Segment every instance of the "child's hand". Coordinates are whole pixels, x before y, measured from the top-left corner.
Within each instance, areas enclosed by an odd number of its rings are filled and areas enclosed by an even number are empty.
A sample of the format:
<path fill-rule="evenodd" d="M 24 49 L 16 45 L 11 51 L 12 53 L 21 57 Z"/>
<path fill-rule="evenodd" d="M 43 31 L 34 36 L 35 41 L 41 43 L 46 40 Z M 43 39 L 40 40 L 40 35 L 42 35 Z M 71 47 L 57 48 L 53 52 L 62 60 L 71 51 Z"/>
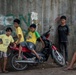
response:
<path fill-rule="evenodd" d="M 14 48 L 16 48 L 16 43 L 14 43 Z"/>
<path fill-rule="evenodd" d="M 0 44 L 3 44 L 3 42 L 0 42 Z"/>
<path fill-rule="evenodd" d="M 45 44 L 43 44 L 42 47 L 45 48 Z"/>
<path fill-rule="evenodd" d="M 42 47 L 44 48 L 45 46 L 45 44 L 41 37 L 40 38 L 40 39 L 42 43 Z"/>
<path fill-rule="evenodd" d="M 0 44 L 3 44 L 2 39 L 0 39 Z"/>

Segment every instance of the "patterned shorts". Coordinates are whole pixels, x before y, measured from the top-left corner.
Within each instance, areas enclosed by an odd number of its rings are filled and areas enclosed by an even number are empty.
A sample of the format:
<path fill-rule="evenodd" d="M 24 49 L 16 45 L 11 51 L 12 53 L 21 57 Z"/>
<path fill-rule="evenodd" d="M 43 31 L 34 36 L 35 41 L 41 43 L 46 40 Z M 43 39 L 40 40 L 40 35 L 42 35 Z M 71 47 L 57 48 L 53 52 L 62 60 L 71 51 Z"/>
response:
<path fill-rule="evenodd" d="M 7 52 L 4 52 L 0 51 L 0 58 L 5 57 L 7 57 Z"/>

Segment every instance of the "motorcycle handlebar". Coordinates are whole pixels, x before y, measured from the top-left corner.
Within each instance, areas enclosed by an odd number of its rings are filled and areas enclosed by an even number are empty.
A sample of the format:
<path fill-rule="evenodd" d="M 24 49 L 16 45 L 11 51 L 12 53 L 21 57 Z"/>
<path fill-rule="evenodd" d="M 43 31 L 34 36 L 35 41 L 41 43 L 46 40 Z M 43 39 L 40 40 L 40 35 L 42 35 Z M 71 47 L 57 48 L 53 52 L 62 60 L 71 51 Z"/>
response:
<path fill-rule="evenodd" d="M 48 31 L 42 35 L 41 36 L 41 37 L 45 36 L 45 37 L 49 34 L 51 27 L 50 27 Z M 40 39 L 38 39 L 36 40 L 40 42 Z"/>
<path fill-rule="evenodd" d="M 49 29 L 46 33 L 42 34 L 44 35 L 49 33 L 52 26 L 51 25 Z"/>

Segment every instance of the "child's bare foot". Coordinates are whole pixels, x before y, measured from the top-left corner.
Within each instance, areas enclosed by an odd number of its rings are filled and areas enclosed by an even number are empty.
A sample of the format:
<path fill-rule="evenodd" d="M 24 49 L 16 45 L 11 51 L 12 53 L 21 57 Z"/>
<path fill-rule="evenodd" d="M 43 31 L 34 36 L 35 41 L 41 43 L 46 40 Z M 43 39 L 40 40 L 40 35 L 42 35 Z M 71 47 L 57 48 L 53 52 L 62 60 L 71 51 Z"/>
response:
<path fill-rule="evenodd" d="M 0 70 L 0 73 L 2 73 L 2 70 Z"/>
<path fill-rule="evenodd" d="M 73 68 L 72 67 L 68 67 L 64 70 L 73 70 Z"/>
<path fill-rule="evenodd" d="M 7 70 L 3 70 L 3 73 L 8 73 L 8 71 Z"/>
<path fill-rule="evenodd" d="M 67 66 L 69 64 L 67 60 L 66 63 Z"/>
<path fill-rule="evenodd" d="M 44 59 L 41 57 L 39 57 L 39 61 L 42 61 Z"/>

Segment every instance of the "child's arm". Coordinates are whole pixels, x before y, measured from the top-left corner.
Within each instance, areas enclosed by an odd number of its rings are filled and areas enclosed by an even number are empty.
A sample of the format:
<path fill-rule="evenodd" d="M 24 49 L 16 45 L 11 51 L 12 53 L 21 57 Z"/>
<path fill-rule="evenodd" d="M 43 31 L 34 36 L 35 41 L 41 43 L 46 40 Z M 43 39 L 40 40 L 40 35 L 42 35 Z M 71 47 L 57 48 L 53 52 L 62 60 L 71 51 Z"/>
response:
<path fill-rule="evenodd" d="M 11 37 L 10 45 L 16 47 L 16 45 L 12 36 Z"/>
<path fill-rule="evenodd" d="M 69 35 L 69 27 L 67 25 L 67 35 Z"/>
<path fill-rule="evenodd" d="M 44 41 L 43 41 L 41 37 L 40 36 L 40 40 L 42 43 L 43 49 L 45 46 Z"/>
<path fill-rule="evenodd" d="M 35 32 L 37 38 L 39 38 L 42 44 L 42 45 L 44 49 L 45 45 L 44 42 L 40 36 L 41 35 L 37 32 Z"/>
<path fill-rule="evenodd" d="M 0 40 L 0 44 L 2 44 L 3 43 L 1 38 Z"/>
<path fill-rule="evenodd" d="M 22 34 L 17 35 L 19 36 L 17 41 L 14 43 L 19 44 L 20 41 L 22 36 L 20 35 Z"/>
<path fill-rule="evenodd" d="M 0 35 L 0 44 L 4 43 L 3 42 L 2 40 L 3 36 L 4 35 Z"/>

